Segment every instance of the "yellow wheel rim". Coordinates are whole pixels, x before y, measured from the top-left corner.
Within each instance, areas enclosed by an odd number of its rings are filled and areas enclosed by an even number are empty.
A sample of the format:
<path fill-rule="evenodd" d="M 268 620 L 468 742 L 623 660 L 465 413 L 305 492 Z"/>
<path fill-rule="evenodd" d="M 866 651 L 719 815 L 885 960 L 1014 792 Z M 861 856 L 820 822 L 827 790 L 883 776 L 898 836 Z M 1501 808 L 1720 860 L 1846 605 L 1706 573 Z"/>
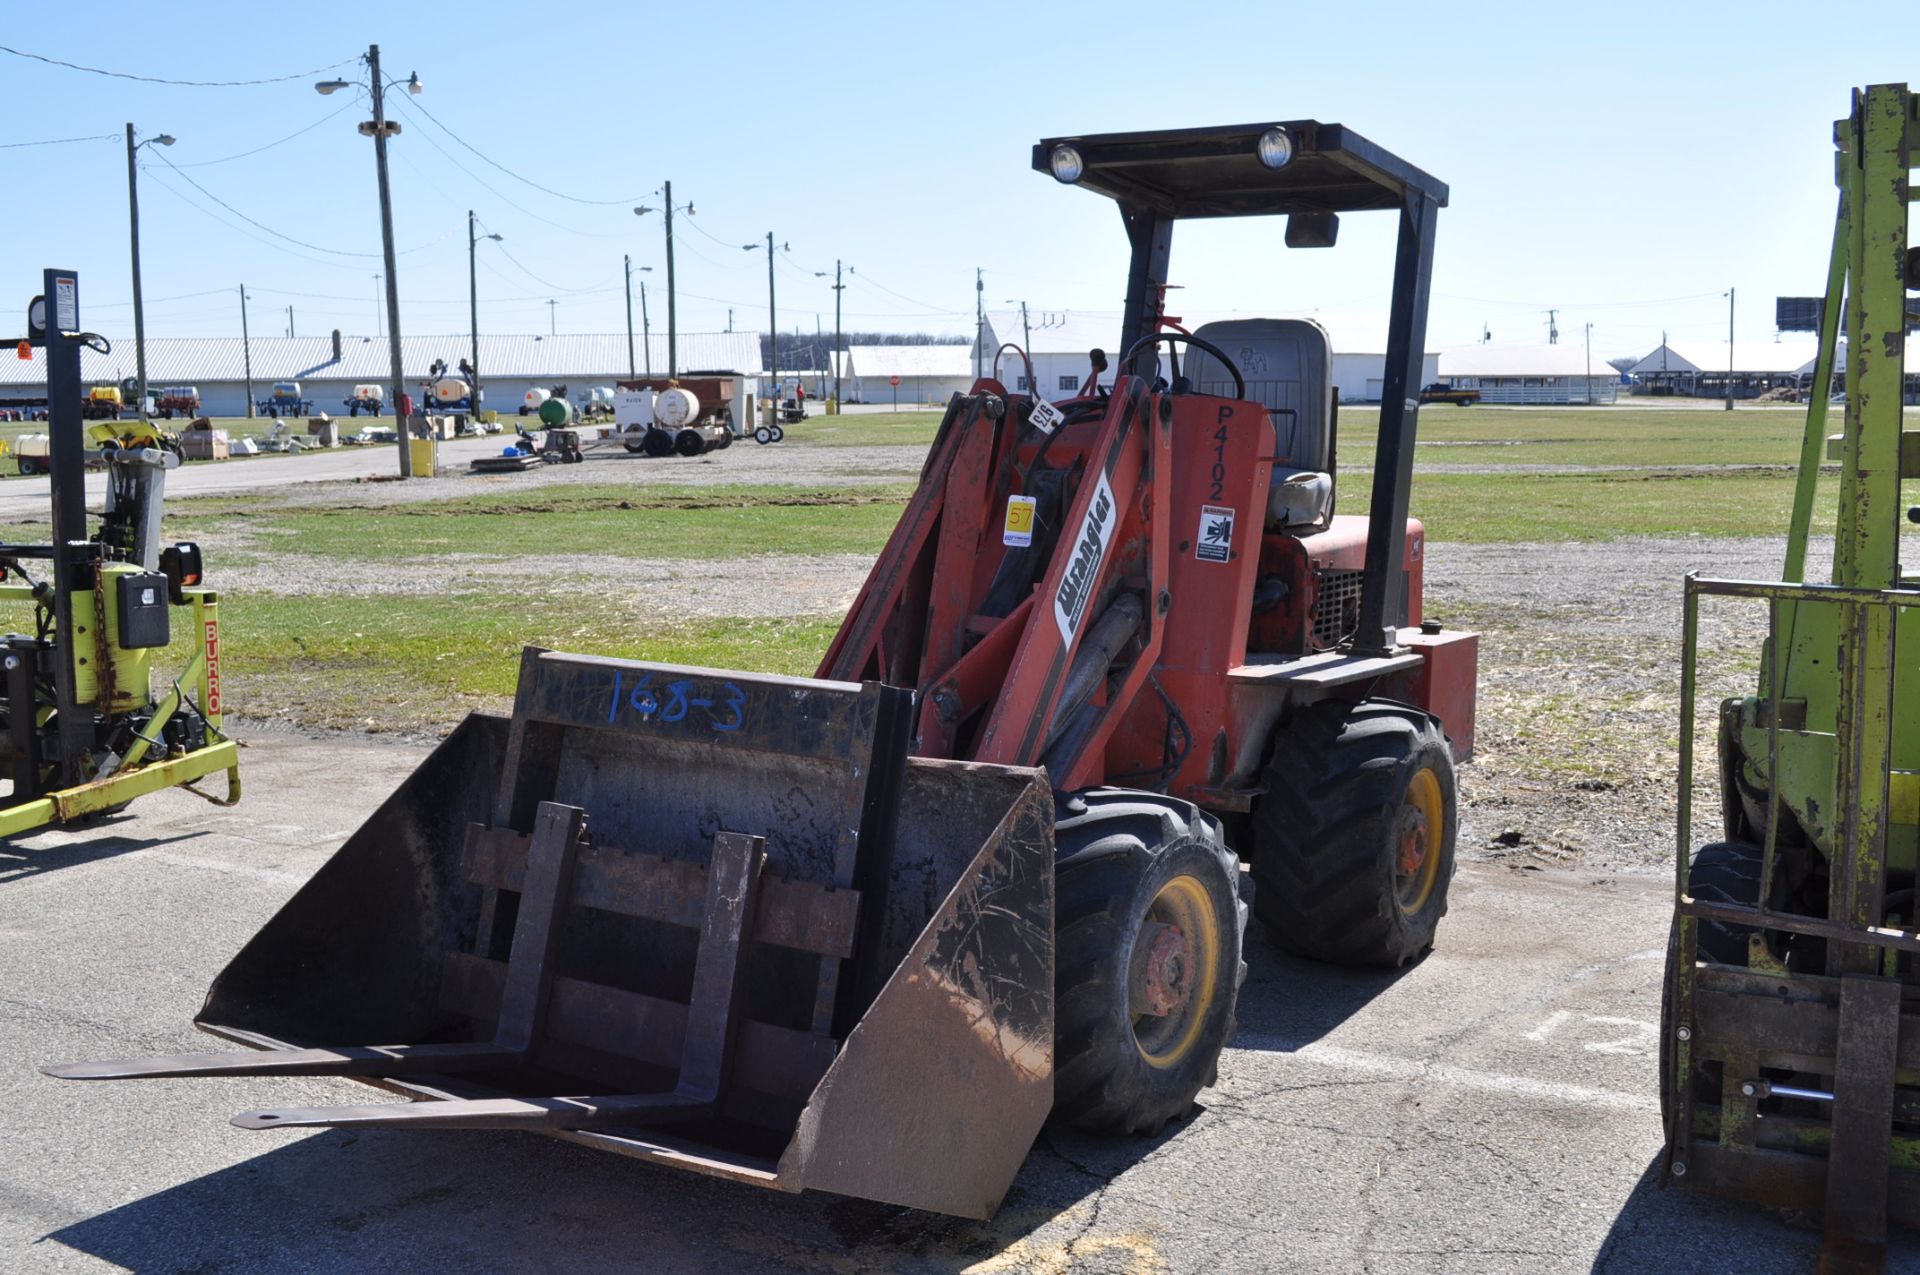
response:
<path fill-rule="evenodd" d="M 1404 913 L 1416 913 L 1430 901 L 1437 883 L 1447 834 L 1445 805 L 1439 781 L 1432 769 L 1423 768 L 1414 774 L 1404 798 L 1398 822 L 1395 849 L 1395 894 L 1398 905 Z"/>
<path fill-rule="evenodd" d="M 1199 879 L 1183 874 L 1166 881 L 1151 902 L 1134 939 L 1129 984 L 1129 1004 L 1136 1043 L 1145 1062 L 1156 1068 L 1172 1068 L 1191 1052 L 1200 1039 L 1217 994 L 1221 961 L 1219 916 L 1211 895 Z"/>

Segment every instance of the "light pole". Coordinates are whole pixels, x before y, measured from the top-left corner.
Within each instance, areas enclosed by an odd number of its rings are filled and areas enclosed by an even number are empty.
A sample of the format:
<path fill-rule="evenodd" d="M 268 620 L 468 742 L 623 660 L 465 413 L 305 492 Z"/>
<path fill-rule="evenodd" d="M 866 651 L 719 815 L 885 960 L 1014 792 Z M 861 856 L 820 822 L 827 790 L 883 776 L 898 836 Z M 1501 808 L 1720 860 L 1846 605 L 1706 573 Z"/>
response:
<path fill-rule="evenodd" d="M 1735 335 L 1734 321 L 1735 317 L 1734 305 L 1735 299 L 1735 291 L 1731 286 L 1727 295 L 1729 302 L 1729 363 L 1724 410 L 1731 412 L 1733 408 L 1733 386 L 1735 355 L 1734 345 Z"/>
<path fill-rule="evenodd" d="M 835 293 L 835 341 L 833 350 L 834 410 L 839 412 L 841 401 L 842 324 L 841 303 L 845 286 L 842 280 L 842 262 L 837 259 L 833 275 L 835 282 L 832 286 Z M 815 272 L 815 277 L 824 277 L 826 272 Z"/>
<path fill-rule="evenodd" d="M 474 418 L 478 419 L 480 407 L 480 362 L 478 350 L 477 289 L 477 241 L 482 237 L 495 242 L 501 242 L 503 237 L 494 232 L 481 237 L 476 235 L 476 218 L 473 211 L 469 209 L 470 283 L 470 318 L 471 332 L 469 408 Z"/>
<path fill-rule="evenodd" d="M 768 231 L 764 247 L 768 254 L 769 310 L 769 367 L 770 383 L 773 389 L 774 421 L 778 422 L 781 400 L 778 367 L 777 343 L 778 339 L 777 316 L 775 301 L 775 245 L 773 232 Z M 742 244 L 743 251 L 751 251 L 761 248 L 761 243 Z M 779 247 L 784 251 L 788 245 L 783 243 Z"/>
<path fill-rule="evenodd" d="M 650 324 L 648 318 L 648 312 L 646 286 L 646 280 L 641 281 L 642 335 L 643 357 L 645 361 L 645 372 L 648 377 L 652 377 L 650 350 Z"/>
<path fill-rule="evenodd" d="M 629 378 L 636 376 L 632 317 L 632 275 L 635 269 L 632 265 L 630 255 L 623 255 L 623 262 L 625 286 L 626 319 L 629 360 Z M 652 268 L 648 266 L 638 268 L 643 272 L 650 272 Z M 643 321 L 644 319 L 644 280 L 643 282 Z M 650 372 L 650 353 L 649 355 L 649 376 Z"/>
<path fill-rule="evenodd" d="M 386 139 L 402 131 L 398 122 L 385 119 L 384 93 L 388 83 L 381 76 L 378 44 L 373 44 L 367 54 L 373 118 L 358 125 L 360 133 L 374 140 L 385 272 L 387 323 L 393 401 L 397 413 L 405 394 L 390 187 Z M 400 478 L 411 478 L 410 421 L 401 416 L 397 436 Z M 333 80 L 315 84 L 316 90 L 324 96 L 353 85 L 346 80 Z M 418 95 L 423 87 L 416 73 L 405 84 L 409 92 Z"/>
<path fill-rule="evenodd" d="M 248 298 L 244 283 L 239 286 L 242 314 L 243 336 L 243 361 L 245 381 L 245 415 L 249 420 L 255 417 L 255 398 L 251 372 L 250 341 L 247 306 Z"/>
<path fill-rule="evenodd" d="M 672 199 L 671 182 L 665 181 L 662 188 L 665 233 L 666 267 L 668 290 L 668 377 L 677 376 L 677 331 L 673 218 L 676 209 Z M 651 206 L 641 205 L 633 209 L 635 216 L 642 216 L 654 210 Z M 691 200 L 681 211 L 692 217 L 696 211 Z"/>
<path fill-rule="evenodd" d="M 140 147 L 155 143 L 165 146 L 173 145 L 176 139 L 167 133 L 136 143 L 134 125 L 129 121 L 125 127 L 127 152 L 131 247 L 131 263 L 134 318 L 136 330 L 136 352 L 138 391 L 136 410 L 145 418 L 148 389 L 144 341 L 144 325 L 137 188 L 136 152 Z"/>
<path fill-rule="evenodd" d="M 1592 406 L 1591 394 L 1592 390 L 1591 355 L 1591 335 L 1593 324 L 1588 321 L 1585 325 L 1585 341 L 1586 349 L 1585 358 L 1586 362 L 1585 405 Z"/>
<path fill-rule="evenodd" d="M 557 335 L 557 322 L 556 318 L 557 310 L 557 300 L 550 299 L 545 303 L 549 306 L 550 316 L 550 337 Z"/>

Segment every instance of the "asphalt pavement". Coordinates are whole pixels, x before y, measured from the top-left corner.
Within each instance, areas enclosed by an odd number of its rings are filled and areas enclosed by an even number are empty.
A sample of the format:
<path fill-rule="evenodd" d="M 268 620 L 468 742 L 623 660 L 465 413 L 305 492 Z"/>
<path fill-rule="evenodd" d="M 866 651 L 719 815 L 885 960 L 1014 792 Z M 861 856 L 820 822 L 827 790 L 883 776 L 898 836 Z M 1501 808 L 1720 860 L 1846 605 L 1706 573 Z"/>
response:
<path fill-rule="evenodd" d="M 60 1082 L 37 1073 L 48 1062 L 224 1047 L 189 1026 L 209 980 L 419 759 L 423 750 L 350 738 L 256 737 L 244 754 L 247 797 L 231 810 L 168 791 L 88 833 L 44 833 L 0 851 L 0 1269 L 11 1271 L 379 1271 L 972 1272 L 1379 1272 L 1800 1272 L 1814 1269 L 1817 1233 L 1757 1210 L 1659 1190 L 1655 1044 L 1667 883 L 1472 864 L 1461 869 L 1435 954 L 1399 974 L 1330 969 L 1285 957 L 1255 937 L 1237 1034 L 1197 1114 L 1154 1139 L 1105 1140 L 1043 1132 L 997 1218 L 977 1224 L 848 1199 L 777 1194 L 693 1176 L 527 1134 L 470 1132 L 242 1132 L 227 1121 L 242 1108 L 379 1100 L 366 1089 L 338 1080 Z M 1920 1249 L 1902 1241 L 1888 1269 L 1920 1269 Z"/>

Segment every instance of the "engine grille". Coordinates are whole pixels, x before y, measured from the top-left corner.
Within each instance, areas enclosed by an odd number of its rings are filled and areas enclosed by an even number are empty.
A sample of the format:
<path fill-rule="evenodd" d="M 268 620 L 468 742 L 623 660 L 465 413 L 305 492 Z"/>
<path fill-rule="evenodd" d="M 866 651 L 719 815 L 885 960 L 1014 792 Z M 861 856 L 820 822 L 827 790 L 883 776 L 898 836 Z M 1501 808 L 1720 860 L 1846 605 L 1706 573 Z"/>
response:
<path fill-rule="evenodd" d="M 1329 650 L 1353 632 L 1358 620 L 1364 571 L 1320 570 L 1316 572 L 1316 595 L 1312 615 L 1312 645 L 1315 650 Z"/>

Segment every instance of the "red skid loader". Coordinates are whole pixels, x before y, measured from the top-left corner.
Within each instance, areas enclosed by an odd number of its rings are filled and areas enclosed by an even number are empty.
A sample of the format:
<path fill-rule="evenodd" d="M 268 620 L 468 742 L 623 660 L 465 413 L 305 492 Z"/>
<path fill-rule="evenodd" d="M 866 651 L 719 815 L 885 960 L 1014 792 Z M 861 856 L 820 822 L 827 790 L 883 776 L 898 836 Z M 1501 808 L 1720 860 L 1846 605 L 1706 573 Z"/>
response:
<path fill-rule="evenodd" d="M 1445 907 L 1456 833 L 1453 764 L 1472 749 L 1477 638 L 1422 620 L 1422 527 L 1407 516 L 1433 236 L 1444 185 L 1337 124 L 1292 123 L 1050 139 L 1033 151 L 1037 170 L 1116 200 L 1133 250 L 1116 375 L 1061 404 L 1009 392 L 996 373 L 950 403 L 908 506 L 813 680 L 527 651 L 512 719 L 471 716 L 216 979 L 197 1024 L 266 1053 L 187 1055 L 50 1068 L 58 1076 L 343 1075 L 416 1101 L 244 1113 L 242 1127 L 518 1127 L 760 1186 L 831 1191 L 968 1216 L 991 1215 L 1046 1118 L 1111 1133 L 1152 1131 L 1190 1110 L 1233 1030 L 1245 914 L 1239 856 L 1251 862 L 1255 914 L 1282 948 L 1335 962 L 1399 966 L 1428 950 Z M 1399 243 L 1370 513 L 1335 513 L 1335 391 L 1326 333 L 1311 322 L 1250 320 L 1185 330 L 1162 314 L 1172 225 L 1189 217 L 1286 215 L 1289 245 L 1332 246 L 1342 212 L 1397 211 Z"/>

